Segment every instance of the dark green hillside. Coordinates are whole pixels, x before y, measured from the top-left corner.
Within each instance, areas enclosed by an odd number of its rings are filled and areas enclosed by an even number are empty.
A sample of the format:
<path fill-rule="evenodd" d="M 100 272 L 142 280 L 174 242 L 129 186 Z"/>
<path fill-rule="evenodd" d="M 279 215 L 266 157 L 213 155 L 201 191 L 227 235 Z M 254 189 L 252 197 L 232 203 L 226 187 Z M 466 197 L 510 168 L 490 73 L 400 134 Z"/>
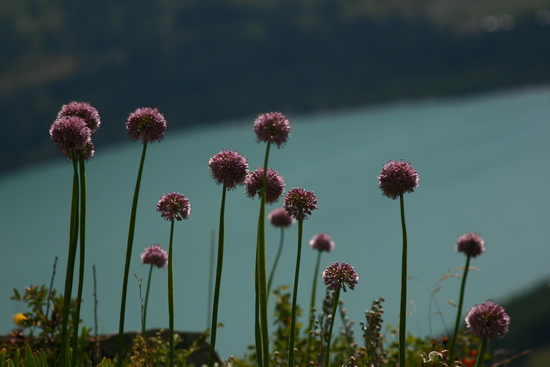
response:
<path fill-rule="evenodd" d="M 171 128 L 237 117 L 253 118 L 257 113 L 278 109 L 286 113 L 344 108 L 397 99 L 409 99 L 451 95 L 549 82 L 550 1 L 535 0 L 494 2 L 489 0 L 470 1 L 400 0 L 387 1 L 287 0 L 247 0 L 215 1 L 211 0 L 111 1 L 18 0 L 1 2 L 0 8 L 0 113 L 3 119 L 0 132 L 6 139 L 1 149 L 0 173 L 32 163 L 56 153 L 47 136 L 47 130 L 60 106 L 72 100 L 88 101 L 100 110 L 104 123 L 95 140 L 96 145 L 125 138 L 123 124 L 130 111 L 141 106 L 157 106 L 166 116 Z"/>

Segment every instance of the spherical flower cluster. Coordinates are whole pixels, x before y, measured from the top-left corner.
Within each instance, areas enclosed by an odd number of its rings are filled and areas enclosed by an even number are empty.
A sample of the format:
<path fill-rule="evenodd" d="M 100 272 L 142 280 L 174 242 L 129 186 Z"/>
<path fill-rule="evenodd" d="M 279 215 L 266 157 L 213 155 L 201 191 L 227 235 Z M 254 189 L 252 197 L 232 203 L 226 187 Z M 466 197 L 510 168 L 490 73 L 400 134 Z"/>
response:
<path fill-rule="evenodd" d="M 467 328 L 475 335 L 483 339 L 487 338 L 502 337 L 508 332 L 511 319 L 502 307 L 492 301 L 486 301 L 485 303 L 472 307 L 469 311 L 465 319 Z"/>
<path fill-rule="evenodd" d="M 338 262 L 334 262 L 325 269 L 322 274 L 324 284 L 331 290 L 335 290 L 341 287 L 346 293 L 346 283 L 352 291 L 357 283 L 358 283 L 359 277 L 353 266 L 351 266 L 343 262 L 340 266 Z"/>
<path fill-rule="evenodd" d="M 161 213 L 161 217 L 165 218 L 165 219 L 170 221 L 175 219 L 179 221 L 183 219 L 188 219 L 191 212 L 191 206 L 189 200 L 183 195 L 176 192 L 162 195 L 160 199 L 157 204 L 157 211 Z"/>
<path fill-rule="evenodd" d="M 129 116 L 126 123 L 126 128 L 130 137 L 134 141 L 142 139 L 143 143 L 162 140 L 167 129 L 167 124 L 163 115 L 155 108 L 139 108 L 132 112 Z"/>
<path fill-rule="evenodd" d="M 91 131 L 87 126 L 83 119 L 75 116 L 66 116 L 57 119 L 52 125 L 49 132 L 52 140 L 60 149 L 65 156 L 70 160 L 72 159 L 72 154 L 75 153 L 79 154 L 84 150 L 89 150 L 91 143 Z"/>
<path fill-rule="evenodd" d="M 271 223 L 274 227 L 281 227 L 283 228 L 288 227 L 295 222 L 294 218 L 291 217 L 284 208 L 277 208 L 275 209 L 269 213 L 268 218 Z"/>
<path fill-rule="evenodd" d="M 276 144 L 279 149 L 288 139 L 291 129 L 289 120 L 284 115 L 279 112 L 269 112 L 258 116 L 254 122 L 254 129 L 258 142 L 268 142 Z"/>
<path fill-rule="evenodd" d="M 168 254 L 163 248 L 158 245 L 153 245 L 147 248 L 146 248 L 144 252 L 140 256 L 142 264 L 148 264 L 153 265 L 159 268 L 163 268 L 166 264 L 168 260 Z"/>
<path fill-rule="evenodd" d="M 456 251 L 461 252 L 468 256 L 472 257 L 476 257 L 485 252 L 484 241 L 477 233 L 471 232 L 460 236 L 457 240 L 456 245 Z"/>
<path fill-rule="evenodd" d="M 383 195 L 392 199 L 396 199 L 406 192 L 413 192 L 419 185 L 419 176 L 412 166 L 407 161 L 394 161 L 392 160 L 385 164 L 383 167 L 379 177 L 378 176 L 379 183 L 378 185 L 382 191 Z"/>
<path fill-rule="evenodd" d="M 93 133 L 99 128 L 101 123 L 99 114 L 97 110 L 89 104 L 84 102 L 76 102 L 74 101 L 62 106 L 58 114 L 57 118 L 72 116 L 81 117 L 79 118 L 83 119 L 89 129 Z"/>
<path fill-rule="evenodd" d="M 332 240 L 330 235 L 325 233 L 321 233 L 314 236 L 312 238 L 309 243 L 311 248 L 320 252 L 330 252 L 334 250 L 335 244 Z"/>
<path fill-rule="evenodd" d="M 317 199 L 313 192 L 306 190 L 302 188 L 293 188 L 285 195 L 284 202 L 284 206 L 287 211 L 291 216 L 297 220 L 302 220 L 307 219 L 308 216 L 311 215 L 311 211 L 318 208 L 317 203 Z"/>
<path fill-rule="evenodd" d="M 266 176 L 266 202 L 270 204 L 276 202 L 283 193 L 285 184 L 284 178 L 278 174 L 275 170 L 268 168 Z M 262 192 L 262 183 L 264 170 L 261 167 L 252 172 L 249 172 L 245 180 L 247 197 L 253 198 L 257 195 L 261 198 Z"/>
<path fill-rule="evenodd" d="M 236 151 L 232 151 L 224 149 L 212 157 L 208 163 L 210 172 L 214 180 L 219 184 L 224 184 L 226 189 L 232 189 L 239 185 L 243 185 L 248 172 L 248 163 L 245 157 L 240 154 Z"/>

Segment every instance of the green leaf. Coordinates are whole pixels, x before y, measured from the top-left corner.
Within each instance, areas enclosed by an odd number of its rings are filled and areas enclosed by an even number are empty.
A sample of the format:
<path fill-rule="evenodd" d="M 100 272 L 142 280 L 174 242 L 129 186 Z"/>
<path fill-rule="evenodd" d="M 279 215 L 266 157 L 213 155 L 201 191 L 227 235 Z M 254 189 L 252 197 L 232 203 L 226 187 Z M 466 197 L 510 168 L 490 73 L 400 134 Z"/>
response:
<path fill-rule="evenodd" d="M 27 343 L 25 346 L 25 351 L 26 367 L 39 367 L 38 365 L 38 361 L 29 345 Z"/>
<path fill-rule="evenodd" d="M 5 362 L 6 353 L 6 349 L 4 347 L 0 352 L 0 367 L 3 367 Z"/>

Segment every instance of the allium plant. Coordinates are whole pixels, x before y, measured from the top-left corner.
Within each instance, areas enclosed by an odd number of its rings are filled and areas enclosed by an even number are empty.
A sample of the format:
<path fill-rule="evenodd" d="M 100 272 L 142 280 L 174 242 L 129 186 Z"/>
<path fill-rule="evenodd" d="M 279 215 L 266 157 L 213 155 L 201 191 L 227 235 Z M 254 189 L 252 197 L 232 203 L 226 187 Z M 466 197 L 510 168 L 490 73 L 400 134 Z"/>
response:
<path fill-rule="evenodd" d="M 130 263 L 132 258 L 132 254 L 138 202 L 141 182 L 145 159 L 149 142 L 158 141 L 162 140 L 167 128 L 167 124 L 165 118 L 157 109 L 149 108 L 139 108 L 132 112 L 129 116 L 126 123 L 126 128 L 130 138 L 134 141 L 141 139 L 143 144 L 142 152 L 136 181 L 133 198 L 129 224 L 125 263 L 122 288 L 119 327 L 118 354 L 118 359 L 117 366 L 122 367 L 124 352 L 124 329 L 127 291 Z"/>
<path fill-rule="evenodd" d="M 266 203 L 272 204 L 278 201 L 284 190 L 285 184 L 284 178 L 276 171 L 268 167 L 265 177 L 266 182 L 265 183 L 266 188 L 265 193 Z M 262 199 L 263 189 L 264 169 L 260 167 L 253 171 L 249 172 L 245 179 L 246 191 L 247 196 L 251 198 L 258 196 Z"/>
<path fill-rule="evenodd" d="M 183 195 L 175 192 L 163 195 L 162 195 L 156 206 L 158 212 L 160 212 L 162 217 L 170 222 L 169 250 L 168 253 L 168 295 L 169 317 L 169 365 L 170 367 L 174 366 L 174 295 L 173 272 L 173 237 L 175 220 L 180 221 L 188 218 L 191 212 L 191 206 L 189 200 Z"/>
<path fill-rule="evenodd" d="M 406 320 L 407 276 L 407 237 L 403 194 L 409 192 L 413 192 L 419 185 L 419 177 L 416 171 L 408 162 L 402 161 L 394 161 L 392 160 L 384 165 L 378 179 L 378 185 L 381 190 L 383 195 L 394 200 L 400 198 L 400 207 L 403 244 L 402 245 L 402 264 L 401 285 L 400 304 L 399 345 L 399 350 L 400 366 L 405 367 L 406 361 Z"/>
<path fill-rule="evenodd" d="M 318 281 L 320 262 L 322 252 L 332 252 L 335 246 L 335 244 L 330 235 L 326 233 L 321 233 L 313 236 L 309 243 L 311 248 L 312 249 L 317 251 L 317 256 L 313 279 L 312 288 L 311 300 L 310 305 L 310 313 L 315 306 L 316 294 L 316 290 Z M 309 330 L 312 327 L 310 318 Z"/>
<path fill-rule="evenodd" d="M 489 339 L 498 337 L 501 338 L 505 336 L 508 332 L 511 318 L 509 316 L 502 307 L 490 300 L 475 306 L 470 309 L 465 319 L 466 325 L 471 333 L 479 337 L 482 341 L 479 349 L 477 362 L 475 366 L 478 367 L 482 366 L 487 343 Z"/>
<path fill-rule="evenodd" d="M 451 341 L 450 350 L 450 361 L 453 361 L 455 346 L 461 319 L 464 296 L 466 280 L 470 266 L 470 262 L 471 258 L 477 257 L 485 251 L 484 241 L 477 233 L 471 232 L 460 236 L 456 242 L 456 251 L 466 255 L 466 263 L 464 268 L 464 272 L 462 277 L 459 300 L 453 336 Z"/>
<path fill-rule="evenodd" d="M 268 280 L 267 292 L 269 296 L 273 280 L 274 275 L 281 255 L 284 243 L 284 232 L 286 228 L 287 228 L 295 222 L 294 218 L 288 215 L 288 214 L 284 208 L 280 207 L 273 210 L 269 213 L 268 218 L 269 222 L 275 227 L 280 229 L 280 239 L 279 244 L 276 255 Z"/>
<path fill-rule="evenodd" d="M 233 189 L 239 185 L 243 185 L 248 172 L 248 163 L 245 157 L 236 151 L 230 151 L 224 149 L 212 157 L 208 163 L 210 172 L 216 183 L 222 185 L 222 197 L 219 223 L 217 261 L 213 303 L 212 308 L 212 316 L 210 333 L 210 341 L 208 362 L 208 366 L 213 367 L 215 360 L 215 353 L 217 330 L 217 321 L 223 264 L 224 248 L 224 218 L 226 195 L 227 190 Z"/>
<path fill-rule="evenodd" d="M 80 318 L 80 309 L 84 277 L 85 258 L 87 193 L 85 161 L 89 160 L 94 155 L 94 147 L 90 135 L 99 128 L 100 122 L 99 112 L 87 103 L 77 102 L 72 102 L 61 107 L 56 120 L 52 125 L 49 132 L 52 139 L 58 146 L 67 159 L 73 162 L 73 181 L 68 258 L 65 285 L 65 298 L 62 319 L 62 331 L 61 362 L 63 366 L 67 365 L 67 338 L 69 310 L 69 304 L 71 298 L 77 247 L 79 247 L 79 276 L 75 310 L 73 314 L 73 324 L 78 325 Z M 73 362 L 78 364 L 78 327 L 74 327 L 71 341 L 73 353 Z"/>
<path fill-rule="evenodd" d="M 145 339 L 146 332 L 146 321 L 151 281 L 153 268 L 156 267 L 160 269 L 165 267 L 168 261 L 168 254 L 160 245 L 156 244 L 145 249 L 145 251 L 140 255 L 141 263 L 146 265 L 150 265 L 146 289 L 146 293 L 144 305 L 143 309 L 142 322 L 142 334 Z"/>
<path fill-rule="evenodd" d="M 267 291 L 266 268 L 265 241 L 265 209 L 266 203 L 271 203 L 276 201 L 277 199 L 270 195 L 271 189 L 268 182 L 270 181 L 268 167 L 269 155 L 271 144 L 276 144 L 279 149 L 289 138 L 291 128 L 289 120 L 284 115 L 279 112 L 270 112 L 258 116 L 254 122 L 253 128 L 258 142 L 267 142 L 263 168 L 261 172 L 260 188 L 256 188 L 251 194 L 249 190 L 250 185 L 247 181 L 247 193 L 249 197 L 253 197 L 257 194 L 261 196 L 258 224 L 257 246 L 256 251 L 255 282 L 255 340 L 258 363 L 260 367 L 269 367 L 270 360 L 269 351 L 269 341 L 267 307 Z M 282 189 L 284 188 L 284 180 L 282 184 Z M 253 179 L 252 183 L 259 180 Z M 282 194 L 282 190 L 277 196 Z"/>
<path fill-rule="evenodd" d="M 284 196 L 284 206 L 289 215 L 298 221 L 298 242 L 296 263 L 294 283 L 292 307 L 290 337 L 288 354 L 289 356 L 289 366 L 294 366 L 294 349 L 295 341 L 296 319 L 296 309 L 298 286 L 301 254 L 303 226 L 303 222 L 312 212 L 312 211 L 318 208 L 317 203 L 317 199 L 314 193 L 301 188 L 293 188 Z"/>
<path fill-rule="evenodd" d="M 334 262 L 326 268 L 326 269 L 322 274 L 323 281 L 327 288 L 333 291 L 332 317 L 330 321 L 330 326 L 328 334 L 326 338 L 326 343 L 324 363 L 324 367 L 329 367 L 330 363 L 330 349 L 333 327 L 339 300 L 340 290 L 343 289 L 346 293 L 346 284 L 352 291 L 358 283 L 359 276 L 353 267 L 343 262 L 340 265 L 338 262 Z"/>

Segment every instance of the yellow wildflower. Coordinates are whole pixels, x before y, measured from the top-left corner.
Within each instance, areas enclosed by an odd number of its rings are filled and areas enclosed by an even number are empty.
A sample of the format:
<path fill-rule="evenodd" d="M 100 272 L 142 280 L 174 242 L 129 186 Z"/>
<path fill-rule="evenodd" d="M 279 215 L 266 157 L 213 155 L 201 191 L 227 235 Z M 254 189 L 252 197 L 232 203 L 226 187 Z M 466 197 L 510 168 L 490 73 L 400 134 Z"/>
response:
<path fill-rule="evenodd" d="M 22 313 L 16 313 L 12 318 L 14 323 L 19 326 L 24 326 L 25 321 L 29 318 Z"/>

